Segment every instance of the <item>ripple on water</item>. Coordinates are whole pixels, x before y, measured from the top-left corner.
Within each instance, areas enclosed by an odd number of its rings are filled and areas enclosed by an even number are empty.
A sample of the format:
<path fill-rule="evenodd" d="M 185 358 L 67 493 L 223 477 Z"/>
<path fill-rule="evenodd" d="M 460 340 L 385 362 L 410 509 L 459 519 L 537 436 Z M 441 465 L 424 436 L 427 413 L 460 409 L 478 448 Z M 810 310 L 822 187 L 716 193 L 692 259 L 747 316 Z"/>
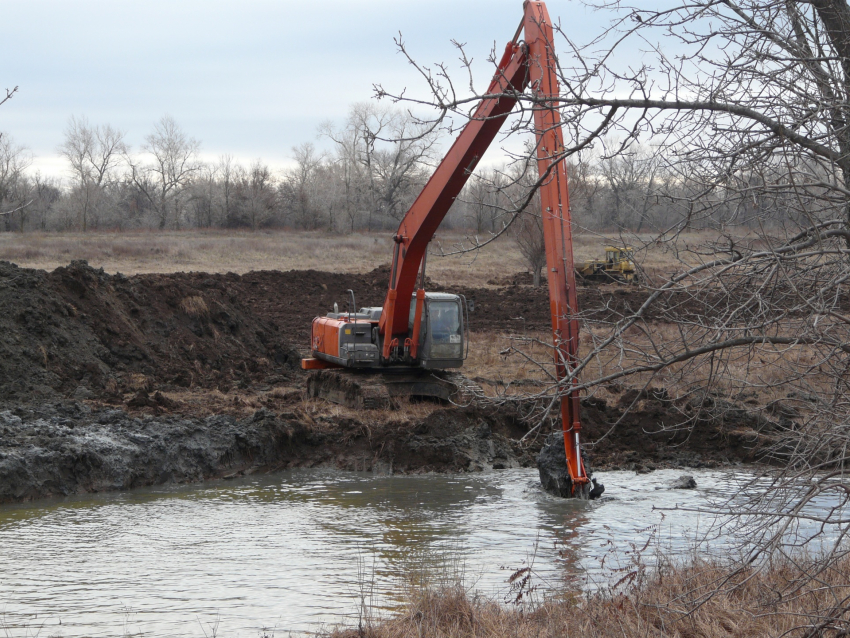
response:
<path fill-rule="evenodd" d="M 508 470 L 485 474 L 376 477 L 328 470 L 299 470 L 198 486 L 162 487 L 117 494 L 96 495 L 0 508 L 0 538 L 4 567 L 0 581 L 0 599 L 10 633 L 41 628 L 41 635 L 110 636 L 120 631 L 153 636 L 203 636 L 218 618 L 218 635 L 255 637 L 262 626 L 295 631 L 315 630 L 319 624 L 355 619 L 359 598 L 370 594 L 379 607 L 392 607 L 403 598 L 404 584 L 398 575 L 426 573 L 433 579 L 462 570 L 484 594 L 504 593 L 506 576 L 533 559 L 536 577 L 544 588 L 589 575 L 591 583 L 605 579 L 600 559 L 629 561 L 629 543 L 640 546 L 654 533 L 659 547 L 670 553 L 688 552 L 693 537 L 706 529 L 710 521 L 688 512 L 659 512 L 653 508 L 705 504 L 707 497 L 733 493 L 732 480 L 748 476 L 720 471 L 693 471 L 699 486 L 695 491 L 670 490 L 667 486 L 681 471 L 659 471 L 639 477 L 630 472 L 598 473 L 607 490 L 602 500 L 591 503 L 559 500 L 540 491 L 535 470 Z"/>

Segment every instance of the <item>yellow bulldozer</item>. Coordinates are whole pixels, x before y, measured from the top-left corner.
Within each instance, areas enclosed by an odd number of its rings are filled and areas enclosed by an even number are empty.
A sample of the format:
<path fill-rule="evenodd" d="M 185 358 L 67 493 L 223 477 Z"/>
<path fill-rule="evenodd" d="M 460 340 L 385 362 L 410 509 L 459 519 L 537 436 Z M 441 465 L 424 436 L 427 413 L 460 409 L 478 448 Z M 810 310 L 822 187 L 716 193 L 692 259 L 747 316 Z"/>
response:
<path fill-rule="evenodd" d="M 608 246 L 605 249 L 605 258 L 576 263 L 576 274 L 585 281 L 592 282 L 617 282 L 633 284 L 639 283 L 634 261 L 634 249 L 628 246 L 623 248 Z"/>

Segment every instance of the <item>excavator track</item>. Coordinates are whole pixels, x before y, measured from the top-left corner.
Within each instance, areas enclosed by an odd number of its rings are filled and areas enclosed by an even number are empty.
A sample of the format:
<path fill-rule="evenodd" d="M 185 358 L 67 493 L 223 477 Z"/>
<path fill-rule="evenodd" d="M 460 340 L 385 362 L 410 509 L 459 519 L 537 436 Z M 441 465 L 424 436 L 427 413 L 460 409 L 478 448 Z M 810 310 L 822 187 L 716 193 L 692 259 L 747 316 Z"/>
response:
<path fill-rule="evenodd" d="M 307 382 L 307 397 L 319 398 L 354 409 L 382 409 L 397 408 L 401 398 L 428 399 L 459 403 L 470 403 L 482 389 L 458 373 L 435 370 L 408 370 L 377 372 L 326 369 L 311 372 Z"/>

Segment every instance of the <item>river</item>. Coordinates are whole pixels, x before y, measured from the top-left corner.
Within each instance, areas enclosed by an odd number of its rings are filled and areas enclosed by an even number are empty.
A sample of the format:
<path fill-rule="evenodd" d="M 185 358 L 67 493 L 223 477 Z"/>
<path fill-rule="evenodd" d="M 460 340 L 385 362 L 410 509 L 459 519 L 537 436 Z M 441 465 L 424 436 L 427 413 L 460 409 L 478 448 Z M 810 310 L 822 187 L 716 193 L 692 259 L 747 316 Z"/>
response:
<path fill-rule="evenodd" d="M 683 471 L 665 470 L 638 476 L 631 472 L 597 473 L 607 489 L 602 499 L 590 503 L 555 499 L 540 490 L 536 470 L 522 469 L 463 475 L 385 476 L 327 470 L 301 470 L 186 486 L 169 486 L 0 507 L 0 543 L 3 565 L 0 577 L 0 631 L 13 636 L 209 636 L 242 637 L 316 631 L 342 622 L 355 625 L 362 600 L 379 609 L 390 609 L 402 602 L 408 579 L 455 579 L 461 572 L 466 583 L 487 595 L 511 597 L 506 581 L 514 570 L 531 564 L 538 593 L 564 586 L 590 588 L 611 578 L 611 566 L 630 564 L 633 549 L 652 539 L 651 550 L 680 555 L 691 550 L 694 541 L 712 521 L 691 512 L 656 510 L 660 507 L 705 505 L 711 497 L 733 492 L 738 481 L 750 477 L 744 472 L 696 470 L 697 490 L 672 490 L 667 486 Z M 724 546 L 723 536 L 712 544 L 714 551 Z"/>

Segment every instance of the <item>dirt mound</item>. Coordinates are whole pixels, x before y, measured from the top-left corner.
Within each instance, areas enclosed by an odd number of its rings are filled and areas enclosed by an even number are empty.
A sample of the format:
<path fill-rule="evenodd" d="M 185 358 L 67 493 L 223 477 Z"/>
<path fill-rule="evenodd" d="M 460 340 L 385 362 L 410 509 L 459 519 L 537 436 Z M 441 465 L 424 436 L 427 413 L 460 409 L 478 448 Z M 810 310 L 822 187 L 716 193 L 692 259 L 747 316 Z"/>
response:
<path fill-rule="evenodd" d="M 216 388 L 224 392 L 253 384 L 274 384 L 289 375 L 301 376 L 297 370 L 299 354 L 307 354 L 312 318 L 329 312 L 337 301 L 341 310 L 347 308 L 350 289 L 355 291 L 357 307 L 382 304 L 390 271 L 386 265 L 365 274 L 345 274 L 314 271 L 261 271 L 240 276 L 233 274 L 178 273 L 163 275 L 111 276 L 80 261 L 49 273 L 21 268 L 0 261 L 0 329 L 5 336 L 0 345 L 0 400 L 14 403 L 58 396 L 109 399 L 142 391 L 141 404 L 149 400 L 146 393 L 173 388 Z M 471 330 L 478 332 L 547 330 L 551 322 L 547 288 L 510 285 L 500 288 L 449 288 L 475 302 L 470 318 Z M 579 289 L 579 306 L 585 316 L 610 322 L 639 308 L 647 298 L 647 291 L 626 286 L 599 286 Z M 446 290 L 431 283 L 430 290 Z"/>
<path fill-rule="evenodd" d="M 109 275 L 80 261 L 48 273 L 0 262 L 0 330 L 5 337 L 0 344 L 0 401 L 20 402 L 54 397 L 101 398 L 157 389 L 198 387 L 225 390 L 253 383 L 273 383 L 297 368 L 299 355 L 307 352 L 312 318 L 332 310 L 334 302 L 347 309 L 348 289 L 355 290 L 357 307 L 382 304 L 389 275 L 387 265 L 365 274 L 343 274 L 312 271 L 252 272 L 245 275 L 190 273 L 133 276 Z M 548 328 L 550 320 L 547 289 L 513 285 L 498 289 L 450 288 L 476 302 L 469 320 L 473 331 L 511 331 Z M 613 287 L 582 289 L 579 304 L 589 316 L 609 319 L 635 309 L 647 298 L 643 291 Z"/>
<path fill-rule="evenodd" d="M 511 274 L 498 276 L 491 279 L 486 282 L 490 285 L 503 287 L 505 286 L 520 285 L 533 286 L 533 277 L 532 273 L 526 272 L 518 272 Z M 542 281 L 545 285 L 545 280 Z"/>
<path fill-rule="evenodd" d="M 760 410 L 749 410 L 722 399 L 711 397 L 671 400 L 664 389 L 649 388 L 641 391 L 633 389 L 625 391 L 614 404 L 592 397 L 582 399 L 581 417 L 587 452 L 595 469 L 624 469 L 649 471 L 658 466 L 693 467 L 716 467 L 735 462 L 760 462 L 765 449 L 775 443 L 775 433 L 782 427 L 780 423 L 768 420 Z"/>
<path fill-rule="evenodd" d="M 524 329 L 545 330 L 551 328 L 551 320 L 548 288 L 544 285 L 537 288 L 521 284 L 517 284 L 495 289 L 452 288 L 446 290 L 462 294 L 474 301 L 475 310 L 470 316 L 470 326 L 475 331 L 513 331 Z M 636 311 L 646 300 L 650 293 L 644 290 L 620 285 L 591 286 L 578 288 L 578 304 L 580 313 L 590 320 L 611 322 Z"/>
<path fill-rule="evenodd" d="M 242 292 L 253 311 L 277 324 L 284 339 L 306 352 L 309 342 L 311 321 L 315 317 L 331 312 L 335 301 L 343 311 L 348 307 L 348 289 L 355 291 L 355 300 L 358 307 L 383 305 L 390 275 L 389 266 L 385 265 L 365 274 L 330 273 L 310 270 L 281 272 L 275 271 L 251 272 L 241 277 Z M 547 286 L 536 288 L 520 284 L 494 289 L 457 286 L 440 286 L 426 279 L 426 286 L 429 291 L 460 293 L 475 301 L 474 310 L 469 316 L 472 331 L 514 331 L 522 329 L 544 330 L 552 327 Z M 649 292 L 632 287 L 613 285 L 579 288 L 579 308 L 589 318 L 609 321 L 639 308 L 645 301 Z"/>
<path fill-rule="evenodd" d="M 244 293 L 244 284 L 238 275 L 210 276 L 198 273 L 170 275 L 111 276 L 80 261 L 50 273 L 22 268 L 0 261 L 0 335 L 0 401 L 14 404 L 64 396 L 75 396 L 80 399 L 174 386 L 229 389 L 235 385 L 271 381 L 291 373 L 298 366 L 298 356 L 275 323 L 254 312 Z"/>
<path fill-rule="evenodd" d="M 354 290 L 357 307 L 383 305 L 390 274 L 388 266 L 382 266 L 366 274 L 350 274 L 313 271 L 269 271 L 248 273 L 241 278 L 244 293 L 257 313 L 276 322 L 285 338 L 298 347 L 306 349 L 309 339 L 311 318 L 331 312 L 335 301 L 341 310 L 347 309 L 348 289 Z M 519 329 L 548 329 L 551 325 L 548 289 L 544 286 L 534 288 L 520 284 L 494 289 L 457 286 L 441 286 L 426 280 L 427 290 L 460 293 L 476 303 L 469 319 L 472 331 L 515 331 Z M 610 320 L 637 309 L 643 304 L 649 292 L 632 287 L 609 285 L 579 289 L 579 307 L 588 317 L 601 320 Z"/>

